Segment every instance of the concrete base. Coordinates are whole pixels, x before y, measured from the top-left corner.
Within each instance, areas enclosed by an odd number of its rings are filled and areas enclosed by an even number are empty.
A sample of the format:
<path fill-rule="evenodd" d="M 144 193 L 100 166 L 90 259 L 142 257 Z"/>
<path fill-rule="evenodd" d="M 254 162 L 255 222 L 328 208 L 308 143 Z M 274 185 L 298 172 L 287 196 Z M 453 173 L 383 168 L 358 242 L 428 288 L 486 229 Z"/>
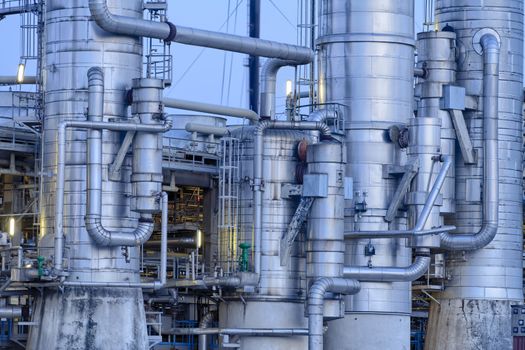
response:
<path fill-rule="evenodd" d="M 33 322 L 38 324 L 30 327 L 27 349 L 32 350 L 52 349 L 59 350 L 141 350 L 148 349 L 148 342 L 144 308 L 141 289 L 119 288 L 86 288 L 75 287 L 66 289 L 62 292 L 56 290 L 46 289 L 41 297 L 37 298 L 33 312 Z"/>
<path fill-rule="evenodd" d="M 488 350 L 512 350 L 511 321 L 511 305 L 516 303 L 511 301 L 489 300 L 445 299 L 441 299 L 439 304 L 433 302 L 431 306 L 425 346 L 425 350 L 475 350 L 479 349 Z"/>
<path fill-rule="evenodd" d="M 328 322 L 328 328 L 324 337 L 324 350 L 372 350 L 385 349 L 410 350 L 410 317 L 406 315 L 373 314 L 371 313 L 351 313 L 346 315 L 345 318 Z"/>
<path fill-rule="evenodd" d="M 299 302 L 295 303 L 291 302 L 267 301 L 247 301 L 246 305 L 243 302 L 229 301 L 230 302 L 220 304 L 219 317 L 219 327 L 224 328 L 263 328 L 268 329 L 277 328 L 308 328 L 308 322 L 304 315 L 304 302 Z M 240 349 L 245 350 L 304 350 L 308 348 L 308 336 L 280 337 L 249 337 L 245 336 L 240 338 Z M 236 342 L 236 337 L 231 335 L 230 342 Z"/>

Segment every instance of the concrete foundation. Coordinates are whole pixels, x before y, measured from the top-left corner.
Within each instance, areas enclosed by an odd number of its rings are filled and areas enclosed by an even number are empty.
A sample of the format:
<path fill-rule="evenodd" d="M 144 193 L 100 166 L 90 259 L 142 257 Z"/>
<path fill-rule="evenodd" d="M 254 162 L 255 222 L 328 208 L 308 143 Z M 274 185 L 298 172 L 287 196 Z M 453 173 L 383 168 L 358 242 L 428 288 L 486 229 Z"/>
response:
<path fill-rule="evenodd" d="M 442 299 L 439 304 L 432 302 L 425 345 L 425 350 L 500 350 L 512 350 L 511 321 L 511 301 L 489 300 L 447 299 Z"/>
<path fill-rule="evenodd" d="M 34 350 L 52 349 L 57 350 L 141 350 L 148 349 L 148 343 L 144 309 L 141 289 L 119 288 L 76 288 L 65 288 L 63 292 L 58 290 L 44 289 L 42 297 L 38 297 L 33 312 L 33 321 L 36 325 L 31 326 L 28 341 L 27 350 Z"/>

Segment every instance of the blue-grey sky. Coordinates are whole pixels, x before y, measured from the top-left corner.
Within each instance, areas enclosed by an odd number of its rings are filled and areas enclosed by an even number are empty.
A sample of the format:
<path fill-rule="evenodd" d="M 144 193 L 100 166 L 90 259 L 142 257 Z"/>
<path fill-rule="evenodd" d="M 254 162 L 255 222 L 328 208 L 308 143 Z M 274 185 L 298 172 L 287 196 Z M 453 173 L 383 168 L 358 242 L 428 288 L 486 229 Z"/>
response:
<path fill-rule="evenodd" d="M 244 66 L 248 62 L 245 55 L 223 52 L 216 50 L 173 44 L 172 49 L 174 70 L 172 87 L 165 91 L 165 95 L 185 99 L 243 107 L 247 107 L 247 70 Z M 169 4 L 168 19 L 176 24 L 210 30 L 247 35 L 248 0 L 171 0 Z M 302 0 L 261 0 L 261 38 L 289 43 L 297 43 L 298 6 Z M 20 55 L 19 16 L 12 16 L 0 21 L 4 52 L 0 57 L 0 75 L 15 75 Z M 284 105 L 285 81 L 294 77 L 294 69 L 286 68 L 279 73 L 277 103 L 278 109 Z M 416 0 L 416 31 L 422 31 L 422 8 L 423 0 Z M 229 6 L 231 16 L 227 24 Z M 27 75 L 33 70 L 29 66 Z"/>

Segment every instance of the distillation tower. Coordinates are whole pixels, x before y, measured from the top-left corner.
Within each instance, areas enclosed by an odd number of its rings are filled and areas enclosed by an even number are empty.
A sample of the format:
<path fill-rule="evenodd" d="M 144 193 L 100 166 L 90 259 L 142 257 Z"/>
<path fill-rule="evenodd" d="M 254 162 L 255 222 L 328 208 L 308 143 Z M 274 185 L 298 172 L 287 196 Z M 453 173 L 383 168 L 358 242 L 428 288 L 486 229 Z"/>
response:
<path fill-rule="evenodd" d="M 39 18 L 34 30 L 40 44 L 36 77 L 0 77 L 0 85 L 36 85 L 35 93 L 0 91 L 0 331 L 10 329 L 7 338 L 30 349 L 268 349 L 350 350 L 409 349 L 417 318 L 425 327 L 425 349 L 512 349 L 513 337 L 525 336 L 513 323 L 512 311 L 523 302 L 523 0 L 426 0 L 425 32 L 415 34 L 415 0 L 335 0 L 301 1 L 310 21 L 300 25 L 311 45 L 295 45 L 260 39 L 257 18 L 249 37 L 184 27 L 168 21 L 166 1 L 123 0 L 27 1 L 0 1 L 0 17 L 21 13 Z M 178 43 L 250 55 L 251 110 L 163 96 L 171 83 L 172 51 Z M 286 97 L 286 111 L 280 111 L 276 104 L 278 72 L 288 66 L 298 71 L 296 85 Z M 261 3 L 250 0 L 250 15 L 256 17 Z M 184 110 L 186 114 L 168 114 L 168 109 Z M 25 219 L 30 209 L 38 220 Z"/>

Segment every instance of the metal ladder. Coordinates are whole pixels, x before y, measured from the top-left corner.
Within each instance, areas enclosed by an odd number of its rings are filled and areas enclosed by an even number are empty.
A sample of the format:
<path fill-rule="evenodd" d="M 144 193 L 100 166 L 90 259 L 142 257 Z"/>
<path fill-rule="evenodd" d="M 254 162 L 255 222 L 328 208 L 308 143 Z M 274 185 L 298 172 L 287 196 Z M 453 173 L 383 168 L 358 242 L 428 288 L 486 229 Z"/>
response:
<path fill-rule="evenodd" d="M 219 247 L 218 254 L 218 260 L 223 269 L 227 274 L 237 270 L 238 248 L 239 243 L 245 240 L 243 237 L 239 237 L 238 227 L 239 211 L 239 187 L 240 175 L 239 171 L 240 159 L 240 142 L 237 138 L 226 137 L 221 139 L 221 152 L 219 164 L 219 218 L 218 222 L 219 236 L 218 241 Z"/>
<path fill-rule="evenodd" d="M 172 56 L 170 50 L 171 46 L 162 40 L 150 38 L 145 38 L 145 63 L 144 61 L 146 78 L 153 78 L 163 80 L 165 87 L 170 86 L 172 81 Z M 149 0 L 144 3 L 144 8 L 148 13 L 149 20 L 162 22 L 166 19 L 167 3 L 165 0 Z"/>

